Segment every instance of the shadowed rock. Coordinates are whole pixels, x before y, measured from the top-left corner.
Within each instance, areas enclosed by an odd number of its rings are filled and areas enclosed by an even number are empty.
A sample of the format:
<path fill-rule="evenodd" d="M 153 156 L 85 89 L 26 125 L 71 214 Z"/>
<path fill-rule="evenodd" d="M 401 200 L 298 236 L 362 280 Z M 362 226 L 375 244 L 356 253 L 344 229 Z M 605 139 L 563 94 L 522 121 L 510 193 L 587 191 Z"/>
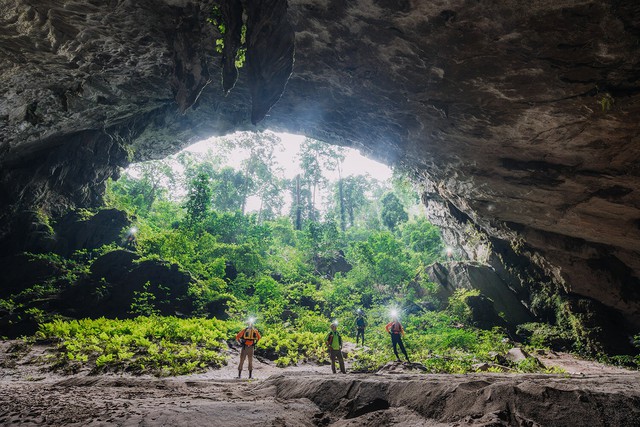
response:
<path fill-rule="evenodd" d="M 294 34 L 293 29 L 288 19 L 287 10 L 287 0 L 261 0 L 247 2 L 246 10 L 247 14 L 247 42 L 246 63 L 249 76 L 249 84 L 252 101 L 251 122 L 255 125 L 263 119 L 282 94 L 293 69 L 294 51 Z"/>
<path fill-rule="evenodd" d="M 24 227 L 20 214 L 38 209 L 59 215 L 71 207 L 99 204 L 105 181 L 130 161 L 164 157 L 197 140 L 245 129 L 262 120 L 260 127 L 292 132 L 358 149 L 389 164 L 405 166 L 419 182 L 429 219 L 443 229 L 444 238 L 462 258 L 489 263 L 500 277 L 522 278 L 508 282 L 525 302 L 530 288 L 546 284 L 580 302 L 575 308 L 603 306 L 599 320 L 626 337 L 640 329 L 640 83 L 640 4 L 634 0 L 559 0 L 555 2 L 458 2 L 297 0 L 244 2 L 248 31 L 246 73 L 241 73 L 230 96 L 224 97 L 220 80 L 207 85 L 208 76 L 222 75 L 220 56 L 215 51 L 215 30 L 206 20 L 211 4 L 186 0 L 92 2 L 47 0 L 35 1 L 0 0 L 0 215 L 0 244 L 6 252 L 18 248 Z M 50 244 L 45 239 L 29 241 L 37 248 Z"/>

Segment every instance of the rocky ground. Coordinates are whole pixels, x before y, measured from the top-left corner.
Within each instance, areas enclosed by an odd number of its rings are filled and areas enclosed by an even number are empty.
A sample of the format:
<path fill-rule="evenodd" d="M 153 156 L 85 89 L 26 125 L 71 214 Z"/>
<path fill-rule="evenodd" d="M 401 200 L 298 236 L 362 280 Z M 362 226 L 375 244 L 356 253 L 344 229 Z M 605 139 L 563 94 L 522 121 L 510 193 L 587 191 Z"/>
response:
<path fill-rule="evenodd" d="M 39 350 L 34 348 L 32 355 L 10 360 L 4 342 L 0 349 L 0 425 L 179 426 L 326 426 L 459 426 L 463 425 L 486 426 L 517 425 L 527 426 L 640 425 L 640 373 L 579 360 L 569 355 L 551 353 L 541 358 L 545 364 L 563 367 L 568 373 L 559 375 L 507 374 L 430 375 L 399 365 L 392 365 L 378 374 L 360 374 L 332 375 L 329 366 L 308 365 L 281 369 L 266 361 L 258 361 L 254 368 L 255 379 L 236 380 L 235 364 L 200 374 L 167 378 L 107 374 L 90 375 L 86 372 L 66 376 L 46 371 L 32 363 Z"/>

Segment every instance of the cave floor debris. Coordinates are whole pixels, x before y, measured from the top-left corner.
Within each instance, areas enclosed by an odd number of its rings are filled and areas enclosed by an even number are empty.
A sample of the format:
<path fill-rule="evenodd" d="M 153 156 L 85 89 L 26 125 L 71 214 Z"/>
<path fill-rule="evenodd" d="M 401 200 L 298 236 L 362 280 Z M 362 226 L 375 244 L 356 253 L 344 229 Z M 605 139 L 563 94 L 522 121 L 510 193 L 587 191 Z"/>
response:
<path fill-rule="evenodd" d="M 256 363 L 254 380 L 232 378 L 237 372 L 233 363 L 221 369 L 193 375 L 164 378 L 110 374 L 90 375 L 85 371 L 71 376 L 45 372 L 31 364 L 16 364 L 0 369 L 0 425 L 165 426 L 176 425 L 255 426 L 379 426 L 394 425 L 410 426 L 513 425 L 587 425 L 640 425 L 640 373 L 602 365 L 592 362 L 571 360 L 580 373 L 548 375 L 534 374 L 493 374 L 489 373 L 458 375 L 409 373 L 331 375 L 329 366 L 308 365 L 281 369 L 266 361 Z M 546 356 L 569 366 L 571 357 L 560 354 Z"/>

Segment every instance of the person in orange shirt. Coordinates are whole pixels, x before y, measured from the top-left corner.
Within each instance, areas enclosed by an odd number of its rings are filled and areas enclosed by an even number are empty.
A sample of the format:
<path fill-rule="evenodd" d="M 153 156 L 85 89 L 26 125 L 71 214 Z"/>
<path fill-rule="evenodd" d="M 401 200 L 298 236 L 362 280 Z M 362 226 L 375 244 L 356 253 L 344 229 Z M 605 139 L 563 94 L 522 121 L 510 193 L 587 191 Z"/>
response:
<path fill-rule="evenodd" d="M 394 311 L 392 313 L 392 321 L 386 325 L 386 331 L 390 334 L 394 353 L 398 361 L 401 361 L 398 354 L 397 347 L 399 344 L 400 349 L 409 363 L 410 361 L 403 343 L 402 341 L 402 337 L 405 333 L 401 323 L 398 319 L 398 314 Z"/>
<path fill-rule="evenodd" d="M 238 368 L 238 378 L 241 378 L 241 374 L 245 359 L 248 358 L 248 366 L 249 378 L 252 378 L 253 362 L 253 358 L 255 346 L 261 338 L 259 331 L 254 326 L 255 319 L 251 318 L 248 321 L 248 326 L 240 331 L 236 336 L 236 341 L 242 345 L 242 349 L 240 355 L 240 360 Z"/>

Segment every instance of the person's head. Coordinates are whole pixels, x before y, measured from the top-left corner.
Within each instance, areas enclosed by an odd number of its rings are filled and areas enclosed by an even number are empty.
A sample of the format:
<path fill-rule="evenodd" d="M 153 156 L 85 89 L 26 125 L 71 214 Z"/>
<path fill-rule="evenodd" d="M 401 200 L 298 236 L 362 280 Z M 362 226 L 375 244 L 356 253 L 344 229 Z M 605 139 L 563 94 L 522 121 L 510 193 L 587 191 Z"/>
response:
<path fill-rule="evenodd" d="M 358 317 L 362 317 L 363 315 L 363 313 L 361 309 L 358 309 L 357 312 Z"/>
<path fill-rule="evenodd" d="M 332 331 L 336 331 L 338 323 L 339 322 L 335 321 L 331 323 L 330 327 Z"/>
<path fill-rule="evenodd" d="M 394 321 L 398 321 L 398 311 L 396 309 L 392 309 L 390 312 L 391 319 Z"/>
<path fill-rule="evenodd" d="M 253 317 L 249 317 L 247 321 L 247 323 L 249 327 L 253 327 L 255 323 L 256 319 Z"/>

